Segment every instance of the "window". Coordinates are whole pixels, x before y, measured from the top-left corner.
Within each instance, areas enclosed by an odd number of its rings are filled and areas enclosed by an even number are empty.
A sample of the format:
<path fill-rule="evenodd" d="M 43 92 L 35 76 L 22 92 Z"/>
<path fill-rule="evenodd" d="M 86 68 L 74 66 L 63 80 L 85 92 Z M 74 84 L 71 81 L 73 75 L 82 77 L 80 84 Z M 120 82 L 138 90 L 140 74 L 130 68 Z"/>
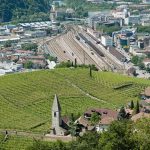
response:
<path fill-rule="evenodd" d="M 54 117 L 56 117 L 56 112 L 54 112 Z"/>

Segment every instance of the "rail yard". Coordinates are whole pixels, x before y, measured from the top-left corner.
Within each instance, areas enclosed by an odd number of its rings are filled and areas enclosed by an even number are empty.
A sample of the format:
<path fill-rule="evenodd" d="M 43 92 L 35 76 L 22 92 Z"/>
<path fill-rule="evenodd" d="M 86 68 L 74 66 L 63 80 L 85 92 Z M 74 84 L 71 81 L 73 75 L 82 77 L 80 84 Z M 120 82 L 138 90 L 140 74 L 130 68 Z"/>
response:
<path fill-rule="evenodd" d="M 98 40 L 84 30 L 80 28 L 77 26 L 72 26 L 74 27 L 67 26 L 66 28 L 66 32 L 63 34 L 51 39 L 46 41 L 44 44 L 46 45 L 47 49 L 48 52 L 52 54 L 52 53 L 56 56 L 57 56 L 59 62 L 65 61 L 69 61 L 74 62 L 76 58 L 78 64 L 84 64 L 86 65 L 93 64 L 100 70 L 119 71 L 123 71 L 123 64 L 112 55 L 101 44 Z"/>

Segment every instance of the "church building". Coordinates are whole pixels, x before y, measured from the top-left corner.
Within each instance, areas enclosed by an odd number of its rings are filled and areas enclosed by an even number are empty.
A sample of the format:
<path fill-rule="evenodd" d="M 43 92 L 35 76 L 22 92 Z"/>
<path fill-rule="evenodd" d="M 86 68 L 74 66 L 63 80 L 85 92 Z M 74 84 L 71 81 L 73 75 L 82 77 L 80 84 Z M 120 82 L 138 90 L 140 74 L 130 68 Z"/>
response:
<path fill-rule="evenodd" d="M 55 93 L 55 95 L 52 107 L 52 120 L 51 133 L 52 135 L 63 136 L 67 135 L 68 131 L 66 130 L 68 130 L 68 126 L 63 120 L 61 117 L 61 107 L 57 96 Z"/>

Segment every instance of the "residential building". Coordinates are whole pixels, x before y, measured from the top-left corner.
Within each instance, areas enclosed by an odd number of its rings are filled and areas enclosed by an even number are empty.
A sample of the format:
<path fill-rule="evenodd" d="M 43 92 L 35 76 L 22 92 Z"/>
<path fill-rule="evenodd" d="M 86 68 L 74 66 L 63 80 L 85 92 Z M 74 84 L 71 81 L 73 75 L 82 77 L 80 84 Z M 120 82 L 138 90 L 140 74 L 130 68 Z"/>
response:
<path fill-rule="evenodd" d="M 113 38 L 107 35 L 103 35 L 102 37 L 101 35 L 101 41 L 104 46 L 113 46 Z"/>
<path fill-rule="evenodd" d="M 150 26 L 150 20 L 142 20 L 142 26 Z"/>
<path fill-rule="evenodd" d="M 150 0 L 143 0 L 143 3 L 148 4 L 150 4 Z"/>
<path fill-rule="evenodd" d="M 144 41 L 142 40 L 138 40 L 138 46 L 140 49 L 144 49 Z"/>
<path fill-rule="evenodd" d="M 125 22 L 123 22 L 127 25 L 134 24 L 140 24 L 141 23 L 140 19 L 140 15 L 134 15 L 130 16 L 126 18 L 125 17 Z"/>
<path fill-rule="evenodd" d="M 113 121 L 117 120 L 118 116 L 118 112 L 114 110 L 108 109 L 90 109 L 85 112 L 84 113 L 77 121 L 78 123 L 79 124 L 83 126 L 83 129 L 90 130 L 95 130 L 99 132 L 107 131 L 107 130 L 109 126 Z M 98 113 L 96 114 L 100 116 L 99 122 L 94 125 L 92 124 L 90 120 L 93 113 Z"/>
<path fill-rule="evenodd" d="M 45 37 L 47 35 L 46 31 L 36 30 L 38 31 L 26 31 L 24 35 L 25 35 L 25 37 L 35 38 L 40 37 Z"/>

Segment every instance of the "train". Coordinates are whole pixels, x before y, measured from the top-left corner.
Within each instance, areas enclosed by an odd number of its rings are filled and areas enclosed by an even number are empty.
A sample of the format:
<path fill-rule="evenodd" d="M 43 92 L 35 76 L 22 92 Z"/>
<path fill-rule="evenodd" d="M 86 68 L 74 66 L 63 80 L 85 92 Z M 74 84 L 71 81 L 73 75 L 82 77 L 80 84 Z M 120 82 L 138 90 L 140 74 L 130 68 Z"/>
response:
<path fill-rule="evenodd" d="M 87 43 L 91 48 L 92 46 L 92 49 L 96 51 L 101 57 L 105 57 L 103 53 L 101 52 L 99 48 L 98 48 L 90 41 L 84 36 L 82 35 L 84 34 L 80 33 L 78 34 L 80 38 L 84 40 L 86 44 Z"/>

